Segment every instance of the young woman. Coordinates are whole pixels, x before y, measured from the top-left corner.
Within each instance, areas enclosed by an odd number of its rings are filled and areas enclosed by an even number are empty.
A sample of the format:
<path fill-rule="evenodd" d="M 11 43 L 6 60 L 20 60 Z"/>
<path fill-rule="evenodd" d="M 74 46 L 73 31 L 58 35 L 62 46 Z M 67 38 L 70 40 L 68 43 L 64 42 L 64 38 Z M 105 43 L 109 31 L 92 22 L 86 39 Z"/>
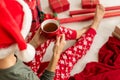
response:
<path fill-rule="evenodd" d="M 104 15 L 104 7 L 102 5 L 98 5 L 96 9 L 95 16 L 93 21 L 90 26 L 87 27 L 82 29 L 83 30 L 74 30 L 60 26 L 60 32 L 61 34 L 65 34 L 65 38 L 66 40 L 77 39 L 75 44 L 71 47 L 67 49 L 63 52 L 61 53 L 60 58 L 57 65 L 55 72 L 55 75 L 54 80 L 68 80 L 70 76 L 70 71 L 71 71 L 73 67 L 82 56 L 86 54 L 86 53 L 89 49 L 92 43 L 94 37 L 96 33 L 96 29 L 97 30 L 100 23 Z M 45 53 L 47 48 L 52 41 L 54 41 L 54 39 L 48 39 L 44 37 L 46 36 L 41 35 L 40 29 L 38 29 L 36 33 L 32 39 L 31 38 L 30 36 L 29 40 L 31 40 L 30 43 L 36 47 L 36 54 L 34 60 L 28 63 L 25 63 L 39 76 L 41 76 L 43 70 L 41 72 L 41 68 L 42 69 L 46 69 L 42 67 L 45 66 L 41 62 Z M 46 65 L 49 63 L 44 64 Z M 30 34 L 31 35 L 32 31 Z M 34 35 L 34 32 L 33 33 Z"/>

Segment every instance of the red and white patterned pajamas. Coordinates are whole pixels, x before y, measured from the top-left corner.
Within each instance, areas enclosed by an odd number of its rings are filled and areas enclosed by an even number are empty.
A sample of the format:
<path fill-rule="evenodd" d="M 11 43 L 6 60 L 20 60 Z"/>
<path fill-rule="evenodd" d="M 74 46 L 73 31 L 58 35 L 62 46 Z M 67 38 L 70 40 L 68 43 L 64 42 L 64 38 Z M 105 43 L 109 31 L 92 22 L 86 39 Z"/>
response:
<path fill-rule="evenodd" d="M 68 79 L 70 76 L 70 72 L 73 68 L 73 67 L 82 56 L 86 54 L 87 50 L 89 50 L 91 44 L 96 33 L 96 31 L 94 29 L 90 28 L 86 33 L 81 36 L 73 46 L 67 49 L 61 54 L 56 70 L 56 72 L 54 80 L 68 80 Z M 34 60 L 26 64 L 38 75 L 40 75 L 40 73 L 38 73 L 39 68 L 43 65 L 41 65 L 41 60 L 42 60 L 47 48 L 52 41 L 55 41 L 53 40 L 47 40 L 46 42 L 39 46 L 36 50 L 36 54 Z M 77 34 L 75 30 L 69 29 L 64 27 L 60 27 L 60 33 L 63 34 L 64 32 L 66 40 L 76 39 L 76 36 Z"/>
<path fill-rule="evenodd" d="M 74 45 L 63 52 L 60 57 L 57 67 L 55 76 L 54 80 L 68 80 L 70 76 L 70 72 L 73 68 L 73 67 L 82 56 L 86 54 L 86 53 L 89 49 L 91 44 L 92 44 L 93 39 L 96 33 L 94 29 L 90 28 L 86 33 L 82 35 Z"/>

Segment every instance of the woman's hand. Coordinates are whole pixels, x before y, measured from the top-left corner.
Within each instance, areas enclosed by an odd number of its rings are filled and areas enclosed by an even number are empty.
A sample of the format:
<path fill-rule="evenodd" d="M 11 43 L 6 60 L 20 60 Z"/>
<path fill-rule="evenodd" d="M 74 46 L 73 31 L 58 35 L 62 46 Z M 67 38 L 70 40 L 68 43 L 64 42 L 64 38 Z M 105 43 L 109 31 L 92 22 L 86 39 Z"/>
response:
<path fill-rule="evenodd" d="M 53 48 L 53 57 L 58 58 L 60 57 L 60 53 L 61 54 L 64 47 L 66 43 L 65 39 L 65 35 L 63 34 L 62 34 L 58 36 L 57 35 L 55 44 Z"/>
<path fill-rule="evenodd" d="M 41 35 L 42 31 L 40 27 L 36 32 L 31 41 L 30 40 L 30 44 L 34 46 L 36 48 L 41 44 L 45 42 L 46 40 L 47 42 L 47 38 L 44 37 L 46 36 Z"/>
<path fill-rule="evenodd" d="M 55 72 L 56 67 L 59 59 L 60 58 L 60 54 L 61 54 L 64 47 L 66 43 L 65 39 L 65 35 L 63 34 L 56 37 L 56 39 L 55 46 L 54 44 L 53 51 L 53 55 L 51 60 L 48 66 L 47 70 L 50 71 Z"/>

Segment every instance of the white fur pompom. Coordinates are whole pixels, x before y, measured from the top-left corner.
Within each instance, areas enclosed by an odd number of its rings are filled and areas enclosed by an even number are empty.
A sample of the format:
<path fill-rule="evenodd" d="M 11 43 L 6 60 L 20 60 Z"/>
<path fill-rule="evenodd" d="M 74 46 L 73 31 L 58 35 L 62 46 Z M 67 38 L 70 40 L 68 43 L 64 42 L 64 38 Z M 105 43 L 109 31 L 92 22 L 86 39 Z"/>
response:
<path fill-rule="evenodd" d="M 33 59 L 35 55 L 35 50 L 33 46 L 29 44 L 27 44 L 27 49 L 22 51 L 17 52 L 17 54 L 16 54 L 19 59 L 25 62 L 29 62 L 29 61 L 33 60 Z"/>

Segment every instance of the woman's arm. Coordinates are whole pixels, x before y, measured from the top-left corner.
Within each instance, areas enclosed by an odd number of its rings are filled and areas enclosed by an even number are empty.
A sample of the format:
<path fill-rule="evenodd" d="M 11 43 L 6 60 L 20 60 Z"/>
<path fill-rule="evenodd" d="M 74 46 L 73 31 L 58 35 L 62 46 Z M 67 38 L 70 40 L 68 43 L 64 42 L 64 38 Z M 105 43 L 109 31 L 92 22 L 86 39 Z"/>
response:
<path fill-rule="evenodd" d="M 54 44 L 53 51 L 53 55 L 47 68 L 44 72 L 42 76 L 41 75 L 40 80 L 52 80 L 54 78 L 54 74 L 56 73 L 54 73 L 59 59 L 60 58 L 60 54 L 61 54 L 63 49 L 66 42 L 65 40 L 65 36 L 66 35 L 62 34 L 56 37 L 56 39 L 55 46 Z M 37 42 L 33 40 L 39 40 L 35 38 L 38 38 L 37 34 L 32 41 L 29 42 L 35 47 L 37 46 L 35 42 Z"/>
<path fill-rule="evenodd" d="M 54 46 L 53 49 L 53 55 L 49 64 L 47 68 L 43 74 L 40 78 L 42 80 L 53 80 L 54 76 L 55 72 L 54 74 L 59 58 L 60 58 L 60 54 L 61 54 L 63 49 L 66 42 L 65 39 L 65 35 L 63 34 L 61 35 L 56 37 L 56 41 Z"/>
<path fill-rule="evenodd" d="M 61 35 L 56 37 L 56 41 L 54 46 L 53 49 L 53 55 L 49 64 L 47 68 L 47 70 L 54 72 L 55 72 L 56 66 L 60 57 L 60 53 L 61 54 L 63 49 L 66 42 L 65 39 L 65 35 L 63 34 Z"/>

